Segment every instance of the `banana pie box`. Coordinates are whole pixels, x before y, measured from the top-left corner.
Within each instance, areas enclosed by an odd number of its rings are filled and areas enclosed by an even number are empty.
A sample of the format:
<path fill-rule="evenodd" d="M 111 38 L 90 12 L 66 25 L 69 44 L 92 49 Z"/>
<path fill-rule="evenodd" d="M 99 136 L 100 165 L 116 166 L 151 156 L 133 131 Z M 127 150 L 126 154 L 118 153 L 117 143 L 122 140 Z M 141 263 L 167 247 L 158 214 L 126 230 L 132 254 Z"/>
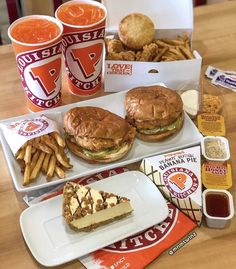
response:
<path fill-rule="evenodd" d="M 202 218 L 202 194 L 201 171 L 201 163 L 200 146 L 196 146 L 190 148 L 147 158 L 143 160 L 140 167 L 140 171 L 147 175 L 159 189 L 168 200 L 173 203 L 184 213 L 188 216 L 200 226 Z"/>
<path fill-rule="evenodd" d="M 130 89 L 135 87 L 153 84 L 160 82 L 165 83 L 167 87 L 179 90 L 183 88 L 186 83 L 198 88 L 201 68 L 202 58 L 197 51 L 193 51 L 194 59 L 182 60 L 176 60 L 155 62 L 139 61 L 110 60 L 106 59 L 104 63 L 104 86 L 105 92 L 116 92 Z M 106 21 L 106 37 L 113 37 L 118 38 L 118 27 L 121 20 L 126 16 L 132 13 L 141 13 L 148 16 L 153 22 L 155 26 L 155 39 L 175 39 L 180 35 L 186 34 L 190 41 L 190 47 L 192 47 L 191 43 L 193 31 L 193 11 L 192 0 L 183 0 L 179 1 L 173 0 L 134 0 L 130 1 L 124 0 L 104 0 L 101 2 L 106 6 L 108 13 Z"/>

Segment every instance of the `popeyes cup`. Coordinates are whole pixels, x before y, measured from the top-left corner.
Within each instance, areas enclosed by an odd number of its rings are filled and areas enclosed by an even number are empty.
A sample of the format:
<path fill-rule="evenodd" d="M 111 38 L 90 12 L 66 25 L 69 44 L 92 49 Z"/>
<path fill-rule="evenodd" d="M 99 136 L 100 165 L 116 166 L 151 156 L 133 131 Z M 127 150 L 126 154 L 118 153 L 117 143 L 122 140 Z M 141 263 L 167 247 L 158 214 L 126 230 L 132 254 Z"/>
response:
<path fill-rule="evenodd" d="M 16 60 L 27 100 L 27 106 L 29 110 L 34 112 L 55 107 L 59 105 L 61 100 L 61 42 L 63 27 L 61 23 L 53 17 L 41 15 L 33 15 L 20 18 L 12 23 L 8 30 L 8 34 L 12 42 L 16 57 Z"/>
<path fill-rule="evenodd" d="M 101 88 L 104 43 L 105 29 L 105 21 L 107 13 L 106 8 L 102 4 L 95 1 L 85 0 L 73 0 L 75 1 L 70 1 L 63 4 L 57 9 L 55 15 L 58 20 L 60 20 L 64 27 L 62 43 L 62 50 L 64 55 L 66 68 L 68 76 L 68 83 L 70 91 L 75 95 L 84 96 L 88 96 L 97 93 Z"/>

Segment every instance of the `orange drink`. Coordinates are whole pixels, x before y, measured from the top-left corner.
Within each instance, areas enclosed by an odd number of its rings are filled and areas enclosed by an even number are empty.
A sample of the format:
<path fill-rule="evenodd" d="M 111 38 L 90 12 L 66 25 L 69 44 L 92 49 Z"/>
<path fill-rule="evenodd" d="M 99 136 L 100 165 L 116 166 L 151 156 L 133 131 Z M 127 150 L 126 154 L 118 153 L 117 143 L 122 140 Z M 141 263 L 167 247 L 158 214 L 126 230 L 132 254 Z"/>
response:
<path fill-rule="evenodd" d="M 56 17 L 63 25 L 64 29 L 62 43 L 62 49 L 65 60 L 66 69 L 68 77 L 69 90 L 74 94 L 81 96 L 86 96 L 94 94 L 101 89 L 103 55 L 104 46 L 105 26 L 106 13 L 107 14 L 106 8 L 102 4 L 95 1 L 87 0 L 75 0 L 62 4 L 56 11 Z"/>
<path fill-rule="evenodd" d="M 12 23 L 8 30 L 8 34 L 11 39 L 15 54 L 18 68 L 27 100 L 27 107 L 33 112 L 51 108 L 58 106 L 61 100 L 61 43 L 63 27 L 59 21 L 52 17 L 40 15 L 34 15 L 21 18 Z"/>

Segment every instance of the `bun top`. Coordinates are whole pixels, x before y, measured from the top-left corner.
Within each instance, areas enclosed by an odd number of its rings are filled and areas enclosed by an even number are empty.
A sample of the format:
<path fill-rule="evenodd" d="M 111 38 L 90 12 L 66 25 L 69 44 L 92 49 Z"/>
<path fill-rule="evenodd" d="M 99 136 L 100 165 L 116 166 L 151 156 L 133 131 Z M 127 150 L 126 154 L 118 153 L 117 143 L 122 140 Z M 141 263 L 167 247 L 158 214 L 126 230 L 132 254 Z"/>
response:
<path fill-rule="evenodd" d="M 127 116 L 131 119 L 138 121 L 157 121 L 161 120 L 166 122 L 166 124 L 173 122 L 182 113 L 183 109 L 183 104 L 181 98 L 177 92 L 168 88 L 160 86 L 148 86 L 146 87 L 138 87 L 131 90 L 127 92 L 126 97 L 126 106 Z"/>
<path fill-rule="evenodd" d="M 114 140 L 119 139 L 123 140 L 129 133 L 133 133 L 133 128 L 124 119 L 119 116 L 101 108 L 95 107 L 88 106 L 84 107 L 76 107 L 66 112 L 64 119 L 64 127 L 66 132 L 70 135 L 82 137 L 95 138 L 110 139 Z"/>

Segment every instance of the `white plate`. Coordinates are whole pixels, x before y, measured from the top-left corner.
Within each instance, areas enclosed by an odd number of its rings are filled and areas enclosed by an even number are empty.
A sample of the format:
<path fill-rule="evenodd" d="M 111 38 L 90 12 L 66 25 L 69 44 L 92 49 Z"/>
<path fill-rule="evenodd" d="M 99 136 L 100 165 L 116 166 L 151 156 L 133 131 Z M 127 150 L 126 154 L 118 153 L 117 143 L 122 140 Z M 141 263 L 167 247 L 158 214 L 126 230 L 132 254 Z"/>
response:
<path fill-rule="evenodd" d="M 7 143 L 1 129 L 0 132 L 0 138 L 10 172 L 17 191 L 21 192 L 34 190 L 53 185 L 80 177 L 99 172 L 108 169 L 120 166 L 122 166 L 141 160 L 146 157 L 176 150 L 182 148 L 184 148 L 199 144 L 202 138 L 202 136 L 190 118 L 185 114 L 183 129 L 175 135 L 161 142 L 152 143 L 144 142 L 138 139 L 136 139 L 131 150 L 127 156 L 115 162 L 108 164 L 90 164 L 82 160 L 69 152 L 68 154 L 72 164 L 74 165 L 73 169 L 66 171 L 66 179 L 57 179 L 56 177 L 50 182 L 46 182 L 44 175 L 39 176 L 36 181 L 27 186 L 22 186 L 23 177 L 20 168 L 11 151 Z M 125 111 L 124 100 L 126 92 L 112 94 L 64 106 L 42 112 L 51 119 L 57 119 L 62 131 L 63 117 L 65 112 L 74 107 L 81 106 L 97 106 L 108 110 L 124 118 L 125 116 Z M 43 113 L 33 113 L 35 114 L 30 114 L 5 120 L 10 122 L 26 118 L 33 118 Z"/>
<path fill-rule="evenodd" d="M 84 232 L 76 232 L 70 229 L 62 217 L 62 195 L 53 198 L 32 206 L 27 209 L 21 214 L 20 221 L 21 229 L 25 240 L 35 259 L 44 266 L 54 266 L 62 264 L 82 256 L 140 232 L 166 219 L 168 215 L 168 208 L 165 200 L 160 192 L 147 176 L 140 172 L 130 171 L 90 184 L 90 186 L 96 189 L 115 193 L 127 197 L 131 200 L 131 204 L 134 210 L 132 214 L 125 218 L 100 227 L 93 231 L 88 233 Z"/>

